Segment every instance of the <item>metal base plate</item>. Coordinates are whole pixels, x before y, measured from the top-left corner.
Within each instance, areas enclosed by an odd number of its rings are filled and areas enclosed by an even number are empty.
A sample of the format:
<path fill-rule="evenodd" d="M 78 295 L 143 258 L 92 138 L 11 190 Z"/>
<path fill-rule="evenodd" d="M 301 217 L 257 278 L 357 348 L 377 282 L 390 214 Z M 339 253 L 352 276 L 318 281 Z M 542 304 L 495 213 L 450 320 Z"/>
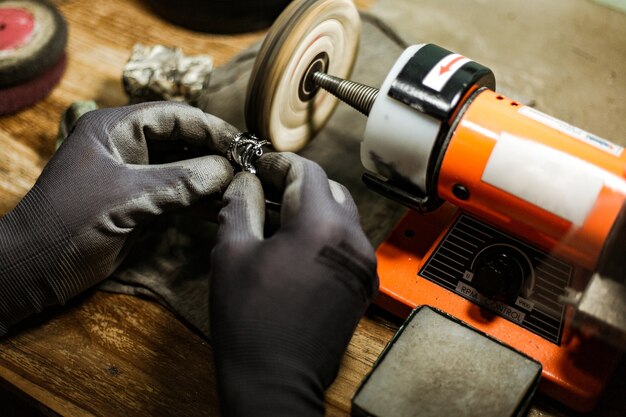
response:
<path fill-rule="evenodd" d="M 407 417 L 411 416 L 464 417 L 479 416 L 484 417 L 521 416 L 528 407 L 530 399 L 535 391 L 541 374 L 541 364 L 441 311 L 424 306 L 414 310 L 380 358 L 374 368 L 353 399 L 353 415 Z"/>

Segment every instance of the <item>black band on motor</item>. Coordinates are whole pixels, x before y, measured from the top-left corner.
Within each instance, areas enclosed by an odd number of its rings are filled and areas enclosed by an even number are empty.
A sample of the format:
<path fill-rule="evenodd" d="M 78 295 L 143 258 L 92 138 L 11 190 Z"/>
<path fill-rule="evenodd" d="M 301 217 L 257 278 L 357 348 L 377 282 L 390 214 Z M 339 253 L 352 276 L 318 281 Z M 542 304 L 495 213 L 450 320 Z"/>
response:
<path fill-rule="evenodd" d="M 439 91 L 424 84 L 424 80 L 433 69 L 446 71 L 446 66 L 441 64 L 442 60 L 453 53 L 434 44 L 428 44 L 419 49 L 410 59 L 393 82 L 389 91 L 389 96 L 417 110 L 432 116 L 447 124 L 461 100 L 471 88 L 486 87 L 495 91 L 495 76 L 490 69 L 473 61 L 466 62 L 459 68 L 452 70 L 448 67 L 447 71 L 453 71 L 452 75 L 443 85 Z"/>

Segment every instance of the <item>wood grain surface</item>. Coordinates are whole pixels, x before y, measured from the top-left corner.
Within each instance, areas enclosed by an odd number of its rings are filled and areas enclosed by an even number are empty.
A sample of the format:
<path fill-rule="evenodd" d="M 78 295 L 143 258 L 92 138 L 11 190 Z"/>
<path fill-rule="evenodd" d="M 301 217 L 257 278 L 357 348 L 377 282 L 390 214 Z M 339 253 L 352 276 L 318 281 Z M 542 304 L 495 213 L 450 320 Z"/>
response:
<path fill-rule="evenodd" d="M 186 327 L 165 312 L 157 305 L 132 298 L 95 292 L 84 297 L 61 310 L 50 319 L 28 323 L 15 335 L 3 341 L 1 349 L 1 376 L 19 389 L 26 392 L 34 399 L 60 415 L 83 416 L 99 415 L 106 416 L 139 415 L 177 416 L 184 415 L 215 415 L 217 405 L 210 348 L 201 338 L 191 335 Z"/>
<path fill-rule="evenodd" d="M 65 306 L 22 324 L 0 341 L 0 386 L 27 397 L 48 415 L 77 416 L 210 416 L 219 414 L 210 345 L 162 307 L 151 302 L 128 296 L 89 292 Z M 101 107 L 124 105 L 127 101 L 120 81 L 122 69 L 134 43 L 174 45 L 181 47 L 186 54 L 208 53 L 214 57 L 216 66 L 222 64 L 263 36 L 262 32 L 230 36 L 212 35 L 189 31 L 169 24 L 152 13 L 146 0 L 107 0 L 103 1 L 55 0 L 69 24 L 69 64 L 62 82 L 47 99 L 17 114 L 0 117 L 0 215 L 10 211 L 30 188 L 54 150 L 58 120 L 66 107 L 73 101 L 95 99 Z M 327 393 L 327 416 L 345 416 L 349 414 L 350 398 L 398 326 L 375 311 L 365 316 L 360 323 L 343 360 L 339 375 Z M 533 415 L 540 416 L 569 414 L 549 401 L 541 400 Z M 361 8 L 369 7 L 375 0 L 357 0 Z M 621 384 L 608 395 L 619 399 Z M 0 408 L 0 416 L 4 416 L 5 409 Z"/>
<path fill-rule="evenodd" d="M 45 318 L 37 318 L 21 325 L 0 342 L 0 378 L 16 389 L 25 393 L 41 407 L 63 416 L 214 416 L 218 414 L 218 406 L 211 349 L 204 339 L 195 334 L 159 305 L 129 296 L 108 294 L 96 291 L 83 296 Z M 339 375 L 327 394 L 328 416 L 346 416 L 350 408 L 350 400 L 359 384 L 395 331 L 395 326 L 379 318 L 363 318 L 343 360 Z"/>

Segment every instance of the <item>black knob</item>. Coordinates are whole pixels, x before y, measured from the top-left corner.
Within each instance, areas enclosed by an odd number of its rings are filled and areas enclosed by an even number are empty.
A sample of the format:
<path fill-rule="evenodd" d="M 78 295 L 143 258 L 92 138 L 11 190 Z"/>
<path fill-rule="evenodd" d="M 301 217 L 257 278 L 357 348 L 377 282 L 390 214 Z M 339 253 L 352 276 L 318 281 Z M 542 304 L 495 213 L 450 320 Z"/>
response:
<path fill-rule="evenodd" d="M 527 275 L 527 262 L 518 251 L 509 246 L 501 245 L 495 245 L 481 252 L 475 262 L 472 281 L 472 285 L 483 295 L 491 299 L 508 303 L 513 303 L 519 294 Z"/>

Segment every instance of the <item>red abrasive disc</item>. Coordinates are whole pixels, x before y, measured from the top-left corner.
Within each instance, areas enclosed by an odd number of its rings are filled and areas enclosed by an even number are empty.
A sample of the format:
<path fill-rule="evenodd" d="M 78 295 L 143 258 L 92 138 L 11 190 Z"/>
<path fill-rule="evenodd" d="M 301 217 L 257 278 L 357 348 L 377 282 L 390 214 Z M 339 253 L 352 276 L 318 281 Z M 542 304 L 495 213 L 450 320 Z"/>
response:
<path fill-rule="evenodd" d="M 65 21 L 55 7 L 43 1 L 25 0 L 8 0 L 0 2 L 0 88 L 21 84 L 45 72 L 58 62 L 61 55 L 64 51 L 67 40 L 67 27 Z"/>
<path fill-rule="evenodd" d="M 47 96 L 60 80 L 66 67 L 66 55 L 62 54 L 55 64 L 45 72 L 32 79 L 20 84 L 4 88 L 0 88 L 0 115 L 12 113 L 32 105 Z"/>

